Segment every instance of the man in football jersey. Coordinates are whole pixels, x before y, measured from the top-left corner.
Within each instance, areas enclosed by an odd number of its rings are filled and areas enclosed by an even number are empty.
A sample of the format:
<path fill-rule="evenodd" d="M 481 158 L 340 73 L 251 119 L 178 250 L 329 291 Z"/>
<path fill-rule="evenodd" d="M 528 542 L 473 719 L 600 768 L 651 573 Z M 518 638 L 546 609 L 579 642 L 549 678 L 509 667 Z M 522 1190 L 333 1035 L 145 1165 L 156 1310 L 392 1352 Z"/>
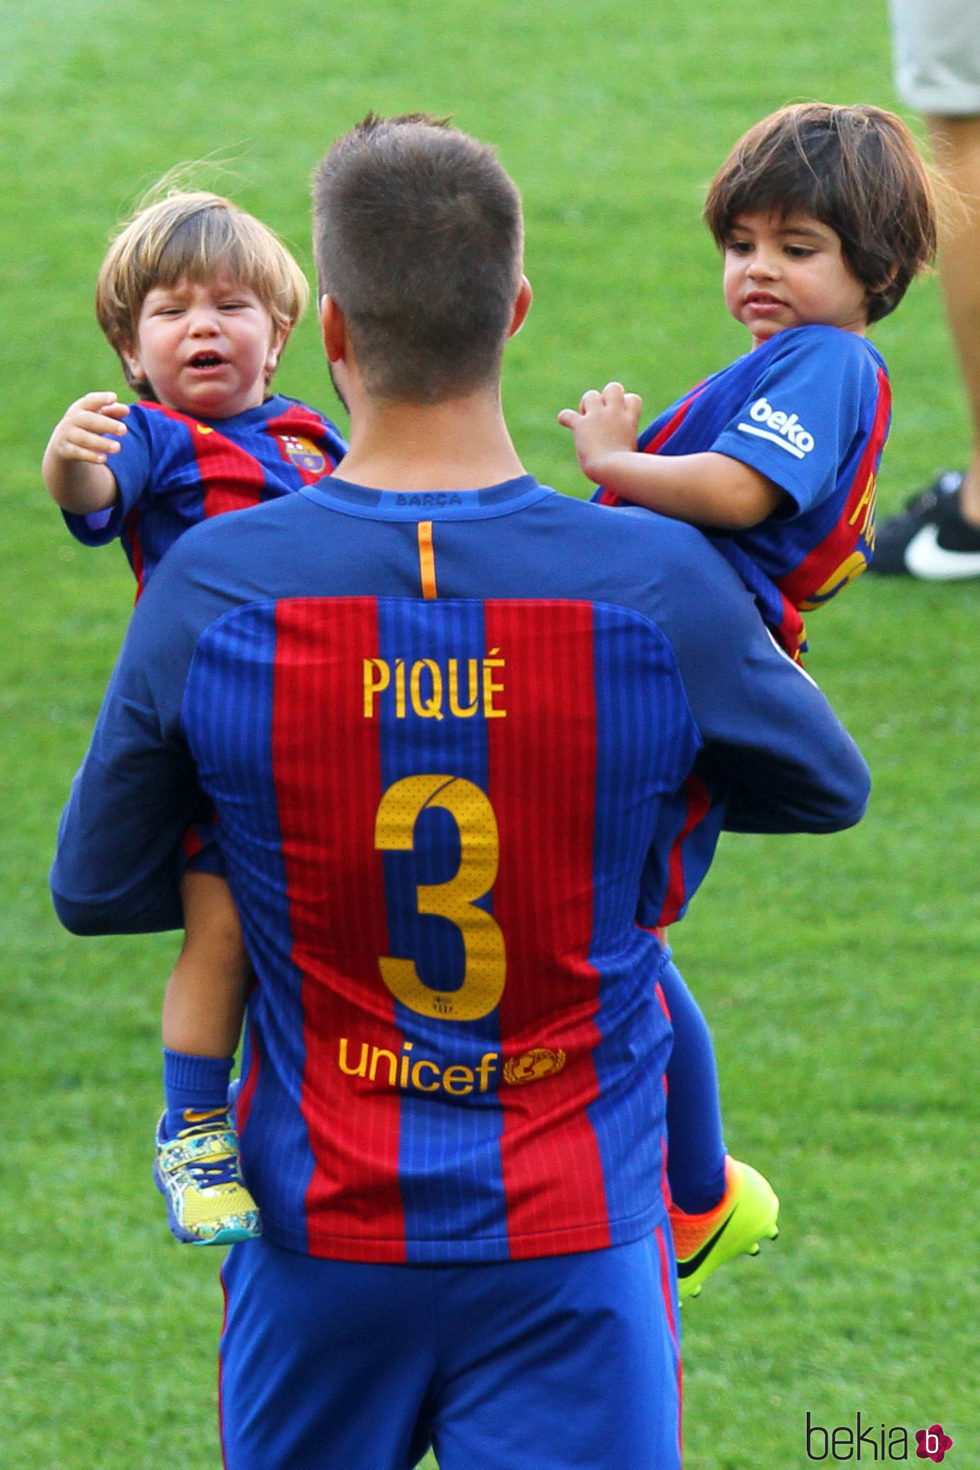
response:
<path fill-rule="evenodd" d="M 332 477 L 274 503 L 191 530 L 168 554 L 139 605 L 63 818 L 51 883 L 59 916 L 76 933 L 148 931 L 181 923 L 173 853 L 203 793 L 217 810 L 220 847 L 254 971 L 238 1117 L 245 1178 L 263 1213 L 263 1238 L 231 1247 L 224 1269 L 221 1430 L 228 1470 L 409 1470 L 431 1444 L 444 1470 L 506 1465 L 676 1470 L 680 1463 L 678 1305 L 664 1190 L 664 1070 L 671 1037 L 657 982 L 666 957 L 657 935 L 636 925 L 640 888 L 668 887 L 674 851 L 669 817 L 694 766 L 726 793 L 729 827 L 759 832 L 838 830 L 860 819 L 867 797 L 867 767 L 814 684 L 773 645 L 736 574 L 693 527 L 560 497 L 524 471 L 500 405 L 501 353 L 528 310 L 519 194 L 488 147 L 426 116 L 369 118 L 332 146 L 315 175 L 315 244 L 325 353 L 351 417 L 351 447 Z"/>

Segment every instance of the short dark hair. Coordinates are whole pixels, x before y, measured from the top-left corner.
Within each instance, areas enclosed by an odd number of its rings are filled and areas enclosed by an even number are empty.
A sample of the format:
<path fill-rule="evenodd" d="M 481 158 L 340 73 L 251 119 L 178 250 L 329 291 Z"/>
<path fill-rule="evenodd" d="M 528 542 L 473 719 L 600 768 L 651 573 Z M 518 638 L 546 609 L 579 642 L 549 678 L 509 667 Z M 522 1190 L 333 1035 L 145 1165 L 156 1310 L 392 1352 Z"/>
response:
<path fill-rule="evenodd" d="M 464 395 L 496 376 L 522 277 L 523 229 L 520 195 L 490 148 L 428 114 L 410 114 L 387 119 L 371 114 L 331 147 L 314 174 L 314 254 L 321 295 L 329 292 L 346 318 L 365 384 L 376 396 L 394 401 L 434 402 Z"/>
<path fill-rule="evenodd" d="M 846 264 L 869 291 L 868 322 L 873 322 L 894 311 L 915 275 L 934 258 L 936 247 L 936 208 L 931 176 L 906 125 L 894 114 L 872 106 L 837 106 L 813 102 L 788 105 L 759 122 L 739 139 L 710 186 L 703 215 L 718 245 L 723 248 L 737 216 L 744 213 L 809 214 L 838 233 Z"/>

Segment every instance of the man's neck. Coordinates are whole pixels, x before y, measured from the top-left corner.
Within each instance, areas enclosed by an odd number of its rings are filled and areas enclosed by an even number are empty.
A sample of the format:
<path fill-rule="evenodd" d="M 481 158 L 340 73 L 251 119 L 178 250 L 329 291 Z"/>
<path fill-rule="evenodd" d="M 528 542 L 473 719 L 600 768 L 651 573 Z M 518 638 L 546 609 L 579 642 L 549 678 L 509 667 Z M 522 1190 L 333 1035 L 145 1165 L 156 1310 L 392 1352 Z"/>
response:
<path fill-rule="evenodd" d="M 425 491 L 445 489 L 478 489 L 514 478 L 525 473 L 506 427 L 498 393 L 494 390 L 432 405 L 380 403 L 367 398 L 351 402 L 350 450 L 334 471 L 340 478 L 370 488 L 404 491 Z"/>

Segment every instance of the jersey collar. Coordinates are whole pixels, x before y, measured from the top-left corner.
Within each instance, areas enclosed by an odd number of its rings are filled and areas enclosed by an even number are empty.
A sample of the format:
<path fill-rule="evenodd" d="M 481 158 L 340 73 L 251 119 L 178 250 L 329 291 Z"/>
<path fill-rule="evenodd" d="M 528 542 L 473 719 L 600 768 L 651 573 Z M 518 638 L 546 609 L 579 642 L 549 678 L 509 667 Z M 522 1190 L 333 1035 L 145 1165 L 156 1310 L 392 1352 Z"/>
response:
<path fill-rule="evenodd" d="M 464 520 L 499 516 L 517 511 L 556 492 L 540 484 L 529 474 L 494 485 L 473 490 L 403 491 L 383 491 L 365 487 L 330 476 L 297 492 L 333 510 L 374 520 L 417 521 L 421 519 Z"/>

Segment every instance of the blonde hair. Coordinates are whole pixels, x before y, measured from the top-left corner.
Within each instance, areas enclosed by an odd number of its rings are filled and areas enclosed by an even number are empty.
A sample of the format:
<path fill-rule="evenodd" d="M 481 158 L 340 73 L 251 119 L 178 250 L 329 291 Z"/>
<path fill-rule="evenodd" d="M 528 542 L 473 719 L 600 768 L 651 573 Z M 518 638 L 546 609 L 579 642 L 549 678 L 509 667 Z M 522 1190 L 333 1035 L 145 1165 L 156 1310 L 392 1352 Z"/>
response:
<path fill-rule="evenodd" d="M 111 346 L 119 355 L 127 381 L 137 393 L 153 392 L 146 380 L 132 377 L 124 353 L 136 346 L 140 313 L 148 292 L 157 287 L 170 288 L 183 278 L 199 283 L 223 274 L 254 293 L 269 312 L 277 328 L 287 336 L 302 314 L 309 300 L 309 284 L 295 259 L 269 228 L 224 197 L 204 191 L 176 191 L 141 207 L 115 236 L 102 263 L 96 286 L 95 307 L 98 322 Z"/>

